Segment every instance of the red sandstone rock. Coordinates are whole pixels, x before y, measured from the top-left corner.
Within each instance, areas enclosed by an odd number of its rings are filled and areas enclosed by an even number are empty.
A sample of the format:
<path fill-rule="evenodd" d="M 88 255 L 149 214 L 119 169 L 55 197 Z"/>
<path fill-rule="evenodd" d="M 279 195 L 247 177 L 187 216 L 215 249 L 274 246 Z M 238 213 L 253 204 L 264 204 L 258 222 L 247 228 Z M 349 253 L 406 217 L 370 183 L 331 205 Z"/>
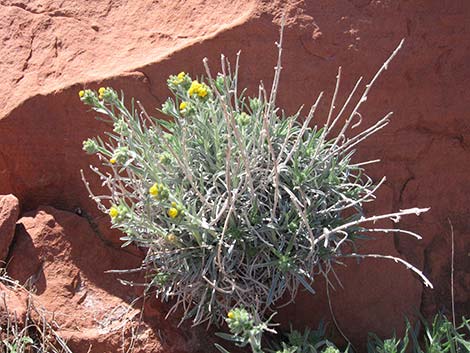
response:
<path fill-rule="evenodd" d="M 177 50 L 211 37 L 248 19 L 255 8 L 256 1 L 237 0 L 233 1 L 213 0 L 210 5 L 200 1 L 191 1 L 175 4 L 171 2 L 157 3 L 149 0 L 134 2 L 109 1 L 92 4 L 72 1 L 2 0 L 0 4 L 2 45 L 0 77 L 2 84 L 0 88 L 0 96 L 8 98 L 0 109 L 0 115 L 6 114 L 28 98 L 61 90 L 79 83 L 91 82 L 112 76 L 117 76 L 160 59 Z"/>
<path fill-rule="evenodd" d="M 15 231 L 15 225 L 19 215 L 20 210 L 19 205 L 19 201 L 15 196 L 11 195 L 6 195 L 4 196 L 0 196 L 0 264 L 4 263 L 7 257 L 11 242 L 12 242 Z"/>
<path fill-rule="evenodd" d="M 278 103 L 292 113 L 299 105 L 311 103 L 322 89 L 328 94 L 320 113 L 325 111 L 333 89 L 337 66 L 343 66 L 342 86 L 338 98 L 342 103 L 358 75 L 370 77 L 403 37 L 406 45 L 377 84 L 362 112 L 367 127 L 391 109 L 395 112 L 391 125 L 358 148 L 357 160 L 381 158 L 383 163 L 369 168 L 373 177 L 387 176 L 387 188 L 370 211 L 391 211 L 412 206 L 431 207 L 430 212 L 418 218 L 408 217 L 401 226 L 423 234 L 422 242 L 396 236 L 368 244 L 366 249 L 401 255 L 430 274 L 436 290 L 423 292 L 417 279 L 392 262 L 367 261 L 361 266 L 351 265 L 339 274 L 347 289 L 333 293 L 334 309 L 344 330 L 355 343 L 361 341 L 365 331 L 391 333 L 402 320 L 402 316 L 420 308 L 429 313 L 436 309 L 450 306 L 450 219 L 454 225 L 456 244 L 456 303 L 458 314 L 468 314 L 470 286 L 468 278 L 470 228 L 467 197 L 470 193 L 468 140 L 470 133 L 468 98 L 470 47 L 463 44 L 470 34 L 468 22 L 470 3 L 459 1 L 443 2 L 439 0 L 398 2 L 384 0 L 288 1 L 240 1 L 214 0 L 209 4 L 195 0 L 177 4 L 147 0 L 123 3 L 116 0 L 93 4 L 72 2 L 3 0 L 0 6 L 0 34 L 4 49 L 0 54 L 0 90 L 4 103 L 0 111 L 0 193 L 15 193 L 25 209 L 33 209 L 42 203 L 69 210 L 79 207 L 104 231 L 108 220 L 97 212 L 80 180 L 79 169 L 83 167 L 95 190 L 99 184 L 86 167 L 94 160 L 81 152 L 81 141 L 105 129 L 78 100 L 77 91 L 83 87 L 110 85 L 140 99 L 149 110 L 162 104 L 168 93 L 164 83 L 169 74 L 184 70 L 195 75 L 204 73 L 201 59 L 207 55 L 216 72 L 220 52 L 232 57 L 241 48 L 241 84 L 254 92 L 260 79 L 269 84 L 277 54 L 273 44 L 278 38 L 278 23 L 283 12 L 287 11 L 281 91 Z M 293 321 L 299 326 L 316 326 L 320 317 L 328 317 L 326 299 L 319 280 L 317 297 L 303 295 L 284 315 L 283 321 Z M 33 256 L 27 262 L 15 265 L 22 279 L 38 270 L 38 260 Z M 84 271 L 64 261 L 63 268 L 53 266 L 58 273 Z M 60 252 L 55 242 L 49 242 L 50 252 Z M 118 235 L 104 235 L 115 242 Z M 316 123 L 321 123 L 325 115 L 319 114 Z M 107 282 L 111 291 L 120 289 Z M 89 249 L 85 243 L 78 248 Z"/>
<path fill-rule="evenodd" d="M 3 324 L 6 320 L 10 320 L 10 322 L 15 322 L 20 325 L 23 323 L 26 317 L 27 307 L 27 293 L 19 289 L 15 289 L 13 283 L 10 287 L 0 282 L 0 323 Z M 8 318 L 6 317 L 8 314 Z"/>
<path fill-rule="evenodd" d="M 140 283 L 143 279 L 136 275 L 110 274 L 105 271 L 138 268 L 142 259 L 134 254 L 103 240 L 100 234 L 94 231 L 86 219 L 70 212 L 60 211 L 50 207 L 42 207 L 37 211 L 25 215 L 19 221 L 14 245 L 11 250 L 8 272 L 11 277 L 33 289 L 35 305 L 42 309 L 47 320 L 53 317 L 60 327 L 59 334 L 69 341 L 70 347 L 74 353 L 88 352 L 101 353 L 118 351 L 123 344 L 127 346 L 131 343 L 132 330 L 135 330 L 136 348 L 134 352 L 181 352 L 181 347 L 185 347 L 184 351 L 197 351 L 197 345 L 189 342 L 190 336 L 183 334 L 164 319 L 165 306 L 160 306 L 162 314 L 148 319 L 144 311 L 143 321 L 139 324 L 140 312 L 139 305 L 132 306 L 132 302 L 142 294 L 140 289 L 122 285 L 117 279 L 123 279 Z M 187 330 L 196 336 L 196 330 Z"/>

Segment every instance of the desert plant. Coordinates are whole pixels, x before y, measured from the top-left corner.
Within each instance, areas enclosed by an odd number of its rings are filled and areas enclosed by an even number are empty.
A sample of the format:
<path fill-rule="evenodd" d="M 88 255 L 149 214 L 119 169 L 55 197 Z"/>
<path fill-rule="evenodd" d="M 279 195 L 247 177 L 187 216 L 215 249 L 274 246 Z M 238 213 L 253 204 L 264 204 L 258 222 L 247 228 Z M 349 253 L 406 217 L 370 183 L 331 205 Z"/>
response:
<path fill-rule="evenodd" d="M 321 322 L 316 330 L 313 330 L 306 328 L 303 333 L 299 331 L 292 329 L 287 333 L 283 333 L 281 340 L 281 345 L 275 341 L 273 343 L 274 348 L 273 352 L 278 353 L 283 352 L 286 350 L 293 353 L 350 353 L 350 347 L 348 346 L 345 350 L 341 350 L 332 342 L 327 337 L 326 326 Z"/>
<path fill-rule="evenodd" d="M 168 86 L 173 96 L 166 101 L 160 111 L 165 118 L 149 116 L 140 103 L 132 100 L 128 109 L 123 95 L 109 87 L 79 92 L 81 100 L 96 112 L 105 115 L 113 127 L 106 141 L 98 137 L 84 141 L 84 151 L 97 155 L 105 169 L 90 166 L 108 190 L 103 195 L 95 195 L 84 178 L 90 195 L 97 203 L 100 210 L 110 215 L 113 227 L 122 229 L 124 245 L 132 243 L 149 249 L 143 266 L 155 271 L 150 283 L 163 300 L 174 299 L 173 311 L 182 307 L 182 320 L 191 318 L 195 324 L 221 322 L 232 307 L 250 307 L 262 317 L 283 296 L 293 300 L 300 285 L 314 293 L 310 284 L 318 274 L 327 276 L 335 262 L 344 257 L 379 257 L 401 262 L 421 277 L 426 285 L 432 285 L 420 271 L 400 258 L 377 254 L 359 254 L 352 251 L 357 241 L 371 232 L 399 232 L 421 238 L 414 233 L 396 228 L 388 229 L 367 228 L 366 224 L 388 218 L 397 223 L 402 215 L 420 214 L 428 209 L 413 208 L 390 214 L 366 217 L 363 212 L 363 204 L 374 200 L 376 191 L 386 178 L 375 184 L 362 167 L 375 161 L 352 162 L 355 146 L 386 125 L 391 113 L 353 136 L 347 138 L 347 131 L 360 126 L 362 119 L 360 109 L 374 83 L 399 50 L 401 44 L 366 86 L 358 101 L 346 115 L 351 102 L 362 81 L 358 80 L 341 109 L 335 107 L 340 82 L 341 68 L 338 73 L 336 87 L 325 124 L 321 126 L 311 126 L 322 92 L 305 117 L 301 109 L 294 115 L 288 116 L 276 106 L 281 65 L 282 33 L 272 90 L 268 92 L 261 83 L 257 97 L 250 97 L 238 87 L 238 55 L 233 71 L 227 59 L 222 56 L 221 73 L 213 76 L 205 59 L 206 78 L 192 79 L 189 74 L 182 72 L 168 79 Z"/>
<path fill-rule="evenodd" d="M 412 348 L 413 353 L 459 353 L 470 352 L 470 320 L 463 317 L 460 325 L 456 326 L 443 314 L 439 313 L 434 318 L 432 322 L 429 322 L 422 317 L 421 318 L 421 322 L 424 330 L 421 341 L 416 333 L 420 330 L 411 331 L 412 343 L 413 343 Z"/>
<path fill-rule="evenodd" d="M 407 322 L 406 331 L 403 339 L 399 338 L 395 335 L 391 338 L 383 340 L 373 333 L 369 333 L 369 337 L 367 345 L 367 349 L 368 353 L 406 353 L 409 349 L 409 337 L 410 325 L 408 321 Z"/>
<path fill-rule="evenodd" d="M 244 308 L 234 308 L 228 312 L 227 317 L 225 320 L 230 331 L 230 333 L 216 333 L 216 335 L 227 340 L 232 342 L 239 347 L 244 347 L 248 345 L 253 353 L 263 353 L 262 344 L 262 340 L 264 332 L 277 333 L 270 324 L 272 317 L 265 321 L 262 320 L 258 317 L 256 311 L 253 315 Z M 223 353 L 230 353 L 227 350 L 218 344 L 215 346 Z"/>
<path fill-rule="evenodd" d="M 455 326 L 444 314 L 440 313 L 435 315 L 432 322 L 427 321 L 423 316 L 414 329 L 411 326 L 410 322 L 406 319 L 406 332 L 402 338 L 397 338 L 395 335 L 391 338 L 383 340 L 373 333 L 369 334 L 368 346 L 368 353 L 404 353 L 408 352 L 417 353 L 459 353 L 470 352 L 470 321 L 463 316 L 461 325 Z"/>
<path fill-rule="evenodd" d="M 303 333 L 291 328 L 290 332 L 282 332 L 275 336 L 262 337 L 266 333 L 277 333 L 274 329 L 275 324 L 271 324 L 271 318 L 264 322 L 258 317 L 250 313 L 245 308 L 238 308 L 229 312 L 226 320 L 230 333 L 218 333 L 217 335 L 242 347 L 249 345 L 253 353 L 347 353 L 352 351 L 350 345 L 343 351 L 328 339 L 325 325 L 321 323 L 316 330 L 305 329 Z M 421 316 L 421 320 L 413 329 L 410 322 L 406 318 L 406 330 L 403 336 L 398 337 L 394 334 L 391 338 L 383 339 L 373 333 L 369 333 L 367 348 L 367 353 L 465 353 L 470 352 L 470 320 L 463 317 L 460 325 L 456 326 L 443 314 L 439 312 L 430 322 Z M 223 353 L 229 353 L 229 351 L 219 345 L 215 345 Z M 262 341 L 268 348 L 262 347 Z"/>
<path fill-rule="evenodd" d="M 349 353 L 349 346 L 345 351 L 341 352 L 333 343 L 326 338 L 326 327 L 321 322 L 317 330 L 305 329 L 304 334 L 291 328 L 290 332 L 279 335 L 276 340 L 267 340 L 267 346 L 271 348 L 262 348 L 263 333 L 278 333 L 272 328 L 276 325 L 270 323 L 274 315 L 264 321 L 258 317 L 256 312 L 252 314 L 244 308 L 235 308 L 230 311 L 225 320 L 229 329 L 230 333 L 217 333 L 218 336 L 234 343 L 241 348 L 249 345 L 253 353 L 262 353 L 266 352 L 273 353 Z M 223 353 L 229 353 L 229 351 L 216 343 L 216 347 Z"/>

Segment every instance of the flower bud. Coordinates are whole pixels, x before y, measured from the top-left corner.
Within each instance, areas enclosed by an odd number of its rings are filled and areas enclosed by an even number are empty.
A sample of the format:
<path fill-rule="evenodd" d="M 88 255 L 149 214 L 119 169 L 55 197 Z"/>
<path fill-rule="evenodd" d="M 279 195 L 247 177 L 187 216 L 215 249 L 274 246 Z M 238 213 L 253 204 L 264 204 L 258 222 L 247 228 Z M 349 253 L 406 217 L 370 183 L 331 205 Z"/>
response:
<path fill-rule="evenodd" d="M 98 152 L 98 147 L 99 147 L 95 140 L 89 138 L 88 140 L 83 141 L 83 150 L 88 154 L 93 154 L 97 152 Z"/>

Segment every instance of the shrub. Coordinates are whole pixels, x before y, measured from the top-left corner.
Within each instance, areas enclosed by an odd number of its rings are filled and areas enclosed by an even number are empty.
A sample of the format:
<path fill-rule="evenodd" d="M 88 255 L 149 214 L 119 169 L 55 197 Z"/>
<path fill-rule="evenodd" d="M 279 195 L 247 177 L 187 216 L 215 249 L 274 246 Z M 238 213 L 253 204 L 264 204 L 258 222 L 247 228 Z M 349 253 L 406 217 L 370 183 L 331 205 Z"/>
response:
<path fill-rule="evenodd" d="M 84 141 L 84 151 L 98 155 L 104 169 L 92 167 L 109 191 L 106 195 L 96 196 L 88 189 L 100 210 L 110 215 L 113 227 L 122 229 L 124 245 L 132 243 L 149 249 L 144 265 L 154 271 L 150 283 L 162 299 L 175 299 L 172 311 L 182 307 L 182 320 L 191 318 L 195 324 L 221 322 L 232 307 L 248 307 L 262 316 L 282 297 L 294 298 L 300 285 L 313 293 L 310 283 L 319 275 L 327 276 L 334 262 L 345 257 L 382 257 L 401 262 L 421 276 L 427 285 L 431 285 L 420 271 L 401 259 L 377 254 L 359 254 L 352 252 L 358 239 L 364 238 L 370 232 L 403 232 L 420 238 L 416 234 L 398 229 L 369 229 L 366 223 L 388 218 L 398 222 L 402 215 L 419 214 L 427 210 L 415 208 L 385 215 L 365 217 L 362 205 L 375 199 L 375 192 L 385 179 L 375 184 L 362 168 L 370 161 L 360 163 L 352 161 L 355 146 L 388 123 L 391 113 L 352 137 L 346 137 L 347 131 L 361 124 L 360 108 L 377 78 L 386 68 L 399 48 L 395 51 L 365 88 L 350 114 L 344 115 L 360 85 L 359 79 L 342 108 L 337 111 L 335 107 L 341 70 L 325 125 L 311 126 L 322 93 L 305 117 L 300 110 L 289 117 L 275 105 L 280 74 L 281 43 L 279 46 L 279 58 L 270 94 L 260 83 L 258 96 L 251 97 L 238 87 L 238 60 L 232 72 L 229 61 L 222 57 L 221 73 L 213 77 L 205 59 L 206 78 L 194 79 L 184 72 L 169 78 L 167 83 L 172 95 L 159 111 L 165 118 L 149 116 L 141 104 L 132 100 L 128 109 L 123 95 L 108 87 L 80 92 L 81 100 L 96 112 L 106 115 L 113 128 L 106 141 L 98 137 Z"/>

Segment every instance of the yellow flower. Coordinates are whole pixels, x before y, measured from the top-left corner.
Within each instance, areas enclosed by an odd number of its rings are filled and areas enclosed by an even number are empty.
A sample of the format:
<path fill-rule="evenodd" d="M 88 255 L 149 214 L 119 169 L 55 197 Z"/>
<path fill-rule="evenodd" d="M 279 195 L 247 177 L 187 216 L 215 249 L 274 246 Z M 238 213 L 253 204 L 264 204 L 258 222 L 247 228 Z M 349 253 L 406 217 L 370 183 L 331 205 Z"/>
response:
<path fill-rule="evenodd" d="M 157 183 L 155 183 L 149 188 L 149 192 L 153 197 L 158 196 L 159 190 Z"/>
<path fill-rule="evenodd" d="M 85 91 L 84 90 L 80 90 L 78 94 L 81 99 L 85 94 Z"/>
<path fill-rule="evenodd" d="M 229 311 L 227 314 L 227 316 L 229 319 L 233 319 L 235 316 L 234 312 L 233 311 Z"/>
<path fill-rule="evenodd" d="M 112 164 L 115 164 L 116 163 L 116 159 L 114 158 L 112 158 L 108 161 Z"/>
<path fill-rule="evenodd" d="M 98 91 L 99 95 L 103 95 L 105 93 L 106 89 L 107 88 L 101 87 L 100 87 Z"/>
<path fill-rule="evenodd" d="M 181 102 L 179 107 L 180 109 L 180 111 L 182 111 L 186 109 L 188 105 L 188 103 L 184 101 L 182 102 Z"/>
<path fill-rule="evenodd" d="M 192 81 L 191 85 L 188 91 L 188 93 L 190 96 L 196 93 L 198 93 L 199 90 L 201 85 L 197 80 L 193 80 L 195 81 Z"/>
<path fill-rule="evenodd" d="M 197 93 L 200 97 L 204 98 L 208 93 L 206 86 L 202 84 L 199 89 Z"/>
<path fill-rule="evenodd" d="M 196 80 L 194 80 L 191 84 L 191 85 L 188 91 L 188 95 L 190 96 L 194 94 L 197 94 L 199 97 L 204 98 L 208 93 L 208 88 L 204 83 L 200 83 Z"/>
<path fill-rule="evenodd" d="M 176 218 L 178 216 L 179 212 L 175 207 L 171 207 L 168 211 L 168 216 L 171 218 Z"/>
<path fill-rule="evenodd" d="M 175 208 L 176 208 L 176 204 L 177 206 L 176 202 L 172 201 L 174 202 L 171 202 L 171 206 Z"/>
<path fill-rule="evenodd" d="M 117 208 L 113 206 L 109 209 L 109 214 L 112 219 L 116 218 L 119 214 L 119 212 Z"/>
<path fill-rule="evenodd" d="M 174 79 L 174 84 L 180 84 L 184 81 L 186 74 L 185 72 L 180 72 L 177 76 L 175 80 Z"/>

